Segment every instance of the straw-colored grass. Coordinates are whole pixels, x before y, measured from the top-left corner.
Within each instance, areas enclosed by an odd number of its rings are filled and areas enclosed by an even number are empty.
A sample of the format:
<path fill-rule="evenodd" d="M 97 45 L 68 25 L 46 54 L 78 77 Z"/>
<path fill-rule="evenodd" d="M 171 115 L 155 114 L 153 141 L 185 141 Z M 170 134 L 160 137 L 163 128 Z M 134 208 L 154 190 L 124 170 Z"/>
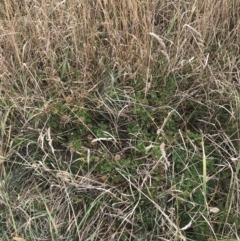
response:
<path fill-rule="evenodd" d="M 240 231 L 239 216 L 239 139 L 240 62 L 239 55 L 240 31 L 239 17 L 240 1 L 211 0 L 193 1 L 146 0 L 116 1 L 111 0 L 25 1 L 4 0 L 0 4 L 0 175 L 0 239 L 20 241 L 29 240 L 180 240 L 238 240 Z"/>

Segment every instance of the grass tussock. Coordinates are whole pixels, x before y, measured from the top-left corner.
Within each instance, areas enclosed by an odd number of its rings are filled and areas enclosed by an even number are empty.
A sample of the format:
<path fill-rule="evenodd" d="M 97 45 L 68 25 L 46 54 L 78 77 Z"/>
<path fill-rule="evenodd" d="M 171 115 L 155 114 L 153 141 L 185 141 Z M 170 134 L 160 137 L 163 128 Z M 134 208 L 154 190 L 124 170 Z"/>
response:
<path fill-rule="evenodd" d="M 240 27 L 239 21 L 240 5 L 238 1 L 229 2 L 221 0 L 185 1 L 134 0 L 64 1 L 22 1 L 4 0 L 0 5 L 0 118 L 1 122 L 0 133 L 0 236 L 2 240 L 170 240 L 178 241 L 197 240 L 238 240 L 240 231 L 239 216 L 239 153 L 240 61 L 239 57 Z"/>

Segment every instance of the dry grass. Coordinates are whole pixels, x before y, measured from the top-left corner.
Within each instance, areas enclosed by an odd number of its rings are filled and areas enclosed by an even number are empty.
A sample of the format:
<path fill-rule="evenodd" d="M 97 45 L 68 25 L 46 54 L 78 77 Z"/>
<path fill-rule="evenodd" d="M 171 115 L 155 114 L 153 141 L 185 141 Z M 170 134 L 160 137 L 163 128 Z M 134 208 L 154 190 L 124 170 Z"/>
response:
<path fill-rule="evenodd" d="M 239 220 L 239 120 L 240 61 L 239 56 L 240 29 L 239 16 L 240 5 L 238 1 L 209 0 L 197 1 L 123 0 L 118 2 L 110 0 L 87 1 L 27 1 L 4 0 L 0 5 L 0 104 L 1 136 L 0 223 L 0 236 L 3 240 L 68 240 L 238 240 L 240 231 Z"/>

